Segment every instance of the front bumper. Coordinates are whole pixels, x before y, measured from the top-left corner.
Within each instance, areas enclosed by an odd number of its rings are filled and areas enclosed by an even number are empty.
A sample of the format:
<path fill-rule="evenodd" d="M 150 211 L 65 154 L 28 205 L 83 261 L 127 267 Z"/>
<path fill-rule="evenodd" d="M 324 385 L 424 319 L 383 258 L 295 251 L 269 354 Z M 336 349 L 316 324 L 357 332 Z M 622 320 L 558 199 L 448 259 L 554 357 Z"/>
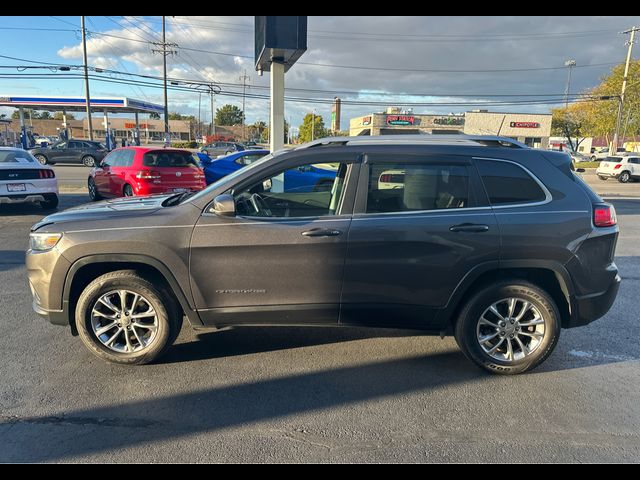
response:
<path fill-rule="evenodd" d="M 572 312 L 567 328 L 571 328 L 586 325 L 602 317 L 609 311 L 615 300 L 621 283 L 621 278 L 617 273 L 612 283 L 606 291 L 579 297 L 574 297 L 572 303 Z"/>

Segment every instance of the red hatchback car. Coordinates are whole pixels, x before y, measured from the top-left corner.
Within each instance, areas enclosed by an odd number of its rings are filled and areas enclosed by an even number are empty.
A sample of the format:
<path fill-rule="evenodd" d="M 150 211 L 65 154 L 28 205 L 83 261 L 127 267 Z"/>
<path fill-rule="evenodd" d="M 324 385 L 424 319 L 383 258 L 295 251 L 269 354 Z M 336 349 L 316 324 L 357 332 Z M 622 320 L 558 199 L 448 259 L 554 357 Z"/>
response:
<path fill-rule="evenodd" d="M 93 168 L 88 179 L 88 187 L 91 200 L 97 200 L 106 197 L 137 196 L 201 190 L 206 186 L 204 173 L 191 152 L 184 150 L 159 148 L 155 147 L 126 147 L 114 150 L 103 159 L 99 166 Z"/>

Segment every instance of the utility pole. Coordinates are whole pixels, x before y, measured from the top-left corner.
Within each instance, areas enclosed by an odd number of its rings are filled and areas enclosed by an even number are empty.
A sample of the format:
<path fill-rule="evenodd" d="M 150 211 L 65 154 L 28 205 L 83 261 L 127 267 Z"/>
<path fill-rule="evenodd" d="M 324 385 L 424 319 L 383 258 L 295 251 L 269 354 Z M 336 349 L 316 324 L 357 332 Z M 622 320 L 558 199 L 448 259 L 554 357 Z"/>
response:
<path fill-rule="evenodd" d="M 314 139 L 315 127 L 315 109 L 316 108 L 312 109 L 312 116 L 311 131 L 311 141 L 315 140 Z"/>
<path fill-rule="evenodd" d="M 87 53 L 86 40 L 85 16 L 81 16 L 82 40 L 83 48 L 84 70 L 85 83 L 86 105 L 86 112 L 88 120 L 88 126 L 89 138 L 92 142 L 94 139 L 93 135 L 92 122 L 90 103 L 90 92 L 89 88 L 88 67 Z"/>
<path fill-rule="evenodd" d="M 571 78 L 572 68 L 576 66 L 576 61 L 572 59 L 571 59 L 564 62 L 564 66 L 569 68 L 568 69 L 568 77 L 567 84 L 565 92 L 565 109 L 569 108 L 568 107 L 568 99 L 570 92 L 570 88 Z"/>
<path fill-rule="evenodd" d="M 198 137 L 201 137 L 201 96 L 202 92 L 198 92 L 199 94 L 198 114 L 198 127 L 197 129 L 198 133 Z"/>
<path fill-rule="evenodd" d="M 245 141 L 247 140 L 246 137 L 246 127 L 245 122 L 246 124 L 245 118 L 246 120 L 245 107 L 245 100 L 246 82 L 251 80 L 250 79 L 250 78 L 247 74 L 245 68 L 243 75 L 240 76 L 239 79 L 243 84 L 242 107 L 242 116 L 243 136 Z"/>
<path fill-rule="evenodd" d="M 210 87 L 210 92 L 211 112 L 211 136 L 215 136 L 216 132 L 215 131 L 215 121 L 214 100 L 214 91 L 212 87 Z"/>
<path fill-rule="evenodd" d="M 171 47 L 174 48 L 179 46 L 176 43 L 170 44 L 166 42 L 166 17 L 162 15 L 162 43 L 153 42 L 154 45 L 163 47 L 160 49 L 152 49 L 152 53 L 160 53 L 163 57 L 163 73 L 164 95 L 164 118 L 165 140 L 165 146 L 170 146 L 170 136 L 168 106 L 167 83 L 167 55 L 173 55 L 177 53 L 177 51 L 172 49 L 167 51 L 167 47 Z"/>
<path fill-rule="evenodd" d="M 619 102 L 614 136 L 613 138 L 611 154 L 616 155 L 619 141 L 619 133 L 622 120 L 625 90 L 627 86 L 629 66 L 632 55 L 632 50 L 635 36 L 635 32 L 640 30 L 634 26 L 632 28 L 620 33 L 625 34 L 631 34 L 628 44 L 628 50 L 626 60 L 621 92 Z"/>

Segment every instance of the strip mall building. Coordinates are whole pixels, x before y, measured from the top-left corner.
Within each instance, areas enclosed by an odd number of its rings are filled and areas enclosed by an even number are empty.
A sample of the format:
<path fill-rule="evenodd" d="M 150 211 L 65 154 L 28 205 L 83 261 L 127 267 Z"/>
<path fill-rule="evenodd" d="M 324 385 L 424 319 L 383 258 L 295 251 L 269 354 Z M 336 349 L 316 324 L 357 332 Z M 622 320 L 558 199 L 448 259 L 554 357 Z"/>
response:
<path fill-rule="evenodd" d="M 548 148 L 551 131 L 551 114 L 512 113 L 480 111 L 471 111 L 463 114 L 447 115 L 425 115 L 402 112 L 395 108 L 389 108 L 386 113 L 375 113 L 351 119 L 349 132 L 350 136 L 370 135 L 417 134 L 421 133 L 438 134 L 498 135 L 512 138 L 535 148 Z"/>

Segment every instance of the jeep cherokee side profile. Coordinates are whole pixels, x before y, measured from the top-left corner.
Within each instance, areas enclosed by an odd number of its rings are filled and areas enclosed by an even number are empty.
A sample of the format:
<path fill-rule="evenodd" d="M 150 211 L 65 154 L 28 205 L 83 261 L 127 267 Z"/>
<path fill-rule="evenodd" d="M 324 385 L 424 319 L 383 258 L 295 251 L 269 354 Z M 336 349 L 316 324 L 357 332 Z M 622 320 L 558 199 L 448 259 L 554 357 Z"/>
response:
<path fill-rule="evenodd" d="M 27 266 L 35 311 L 55 324 L 68 326 L 96 356 L 115 363 L 144 364 L 156 359 L 175 341 L 185 316 L 196 330 L 231 326 L 286 325 L 365 326 L 418 329 L 432 333 L 453 334 L 465 356 L 491 373 L 512 374 L 528 371 L 543 362 L 555 348 L 561 329 L 588 324 L 606 314 L 615 299 L 621 281 L 613 259 L 618 232 L 615 211 L 571 171 L 571 159 L 566 153 L 535 150 L 508 138 L 492 137 L 415 135 L 411 136 L 327 138 L 261 159 L 196 193 L 118 199 L 82 206 L 49 216 L 32 227 Z M 287 171 L 328 164 L 337 171 L 331 188 L 314 191 L 287 190 L 283 180 Z M 393 189 L 385 180 L 393 172 Z"/>

